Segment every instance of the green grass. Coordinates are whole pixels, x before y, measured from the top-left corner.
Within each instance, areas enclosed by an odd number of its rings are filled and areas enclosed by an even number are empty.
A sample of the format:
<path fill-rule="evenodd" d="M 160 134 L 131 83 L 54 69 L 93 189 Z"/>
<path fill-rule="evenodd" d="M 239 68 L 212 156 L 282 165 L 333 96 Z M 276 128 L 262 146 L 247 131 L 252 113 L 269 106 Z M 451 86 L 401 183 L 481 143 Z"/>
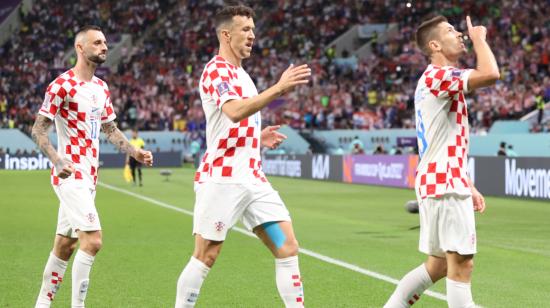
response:
<path fill-rule="evenodd" d="M 302 247 L 398 279 L 426 258 L 418 250 L 418 217 L 407 213 L 402 206 L 406 201 L 414 198 L 412 191 L 407 190 L 272 177 L 271 182 L 280 193 L 291 213 L 296 233 Z M 104 234 L 104 246 L 93 267 L 87 302 L 88 307 L 174 307 L 176 280 L 193 250 L 192 217 L 103 187 L 99 187 L 96 199 Z M 478 237 L 478 252 L 474 273 L 473 292 L 476 303 L 488 307 L 544 307 L 550 302 L 550 203 L 511 199 L 487 198 L 488 210 L 484 215 L 477 215 Z M 0 171 L 0 206 L 0 307 L 32 307 L 39 290 L 43 268 L 53 241 L 59 203 L 49 184 L 49 172 Z M 282 307 L 274 282 L 274 262 L 269 252 L 259 240 L 231 231 L 219 258 L 203 286 L 197 307 Z M 300 263 L 305 288 L 306 306 L 311 307 L 381 307 L 394 289 L 394 285 L 301 254 Z M 121 170 L 101 170 L 100 181 L 191 211 L 194 199 L 192 188 L 193 169 L 175 169 L 170 181 L 164 182 L 157 169 L 145 169 L 145 187 L 132 187 L 123 182 Z M 70 307 L 70 267 L 54 303 L 54 307 Z M 424 295 L 415 307 L 447 307 L 443 301 Z M 439 282 L 431 289 L 445 294 L 444 282 Z"/>

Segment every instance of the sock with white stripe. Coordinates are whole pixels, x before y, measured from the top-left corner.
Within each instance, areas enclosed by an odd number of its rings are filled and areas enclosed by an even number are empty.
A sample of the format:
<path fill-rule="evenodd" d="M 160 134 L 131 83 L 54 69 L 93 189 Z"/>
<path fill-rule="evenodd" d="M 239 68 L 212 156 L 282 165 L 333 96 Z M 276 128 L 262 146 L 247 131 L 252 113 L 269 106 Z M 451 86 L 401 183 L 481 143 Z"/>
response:
<path fill-rule="evenodd" d="M 67 267 L 68 262 L 60 259 L 51 252 L 45 267 L 43 275 L 43 279 L 41 287 L 39 294 L 35 307 L 38 308 L 44 308 L 49 307 L 55 296 L 63 280 L 63 277 Z"/>
<path fill-rule="evenodd" d="M 286 308 L 303 307 L 304 305 L 304 295 L 302 282 L 301 280 L 298 262 L 298 256 L 294 256 L 275 260 L 276 268 L 276 282 L 279 293 L 284 303 Z"/>
<path fill-rule="evenodd" d="M 472 296 L 471 289 L 471 283 L 467 283 L 455 281 L 448 278 L 446 280 L 447 296 L 447 300 L 449 308 L 474 308 L 475 306 Z"/>
<path fill-rule="evenodd" d="M 89 277 L 90 273 L 95 257 L 87 254 L 87 253 L 79 249 L 76 254 L 73 262 L 72 269 L 72 308 L 81 307 L 85 307 L 84 303 L 87 293 L 89 285 Z"/>
<path fill-rule="evenodd" d="M 424 264 L 421 265 L 409 272 L 402 278 L 388 301 L 384 306 L 384 308 L 407 308 L 414 304 L 420 297 L 424 291 L 430 287 L 433 283 Z"/>
<path fill-rule="evenodd" d="M 177 284 L 176 308 L 187 308 L 194 307 L 199 295 L 201 287 L 209 272 L 210 268 L 199 260 L 192 256 L 191 258 L 179 277 Z"/>

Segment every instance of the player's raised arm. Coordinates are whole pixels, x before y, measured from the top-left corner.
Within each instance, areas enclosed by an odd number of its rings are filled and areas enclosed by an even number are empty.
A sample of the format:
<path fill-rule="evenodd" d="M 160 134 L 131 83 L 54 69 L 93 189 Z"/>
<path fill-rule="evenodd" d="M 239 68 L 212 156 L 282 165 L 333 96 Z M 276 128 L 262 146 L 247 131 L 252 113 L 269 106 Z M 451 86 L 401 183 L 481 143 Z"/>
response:
<path fill-rule="evenodd" d="M 48 129 L 54 122 L 45 116 L 38 114 L 32 129 L 32 138 L 37 145 L 44 154 L 48 157 L 51 162 L 55 167 L 57 174 L 60 178 L 64 179 L 71 175 L 74 171 L 74 167 L 72 163 L 68 161 L 62 159 L 58 154 L 52 145 L 49 139 L 48 134 Z"/>
<path fill-rule="evenodd" d="M 483 26 L 473 26 L 469 16 L 467 16 L 466 21 L 468 30 L 468 34 L 473 44 L 474 50 L 476 54 L 477 67 L 472 72 L 468 80 L 468 88 L 470 91 L 475 89 L 492 85 L 500 78 L 499 69 L 494 55 L 486 41 L 487 29 Z"/>
<path fill-rule="evenodd" d="M 237 99 L 228 101 L 222 106 L 222 110 L 229 118 L 232 122 L 236 123 L 254 114 L 266 106 L 272 101 L 278 97 L 290 91 L 299 85 L 308 83 L 311 75 L 311 70 L 307 64 L 296 66 L 291 64 L 283 73 L 279 81 L 273 86 L 264 91 L 258 95 L 247 99 Z"/>
<path fill-rule="evenodd" d="M 102 124 L 102 130 L 106 136 L 109 141 L 113 144 L 121 151 L 133 157 L 140 162 L 148 166 L 153 166 L 153 156 L 151 152 L 138 149 L 131 145 L 125 135 L 119 130 L 114 121 L 110 121 Z"/>

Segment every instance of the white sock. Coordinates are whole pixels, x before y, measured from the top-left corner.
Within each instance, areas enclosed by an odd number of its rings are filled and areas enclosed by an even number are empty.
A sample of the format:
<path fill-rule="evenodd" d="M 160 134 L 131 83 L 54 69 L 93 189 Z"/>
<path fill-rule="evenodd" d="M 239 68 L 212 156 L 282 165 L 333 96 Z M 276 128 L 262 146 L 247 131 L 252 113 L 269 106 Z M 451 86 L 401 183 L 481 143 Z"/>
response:
<path fill-rule="evenodd" d="M 409 272 L 401 279 L 392 295 L 384 306 L 384 308 L 405 308 L 409 307 L 418 301 L 423 292 L 434 284 L 433 283 L 428 273 L 424 264 L 421 265 Z"/>
<path fill-rule="evenodd" d="M 89 255 L 85 252 L 79 249 L 77 252 L 73 262 L 72 271 L 72 308 L 81 307 L 85 307 L 84 302 L 87 294 L 89 283 L 89 277 L 90 273 L 95 257 Z"/>
<path fill-rule="evenodd" d="M 63 277 L 67 267 L 68 262 L 60 259 L 51 252 L 45 267 L 43 275 L 43 279 L 40 291 L 37 300 L 35 307 L 38 308 L 44 308 L 49 307 L 55 296 L 63 280 Z"/>
<path fill-rule="evenodd" d="M 201 287 L 206 277 L 209 272 L 210 268 L 194 257 L 192 257 L 182 272 L 178 280 L 177 285 L 176 308 L 181 308 L 194 307 L 199 295 Z"/>
<path fill-rule="evenodd" d="M 298 255 L 281 259 L 275 259 L 276 271 L 276 282 L 279 293 L 284 303 L 286 308 L 299 307 L 304 307 L 304 297 L 303 286 L 301 280 L 298 259 Z"/>
<path fill-rule="evenodd" d="M 447 296 L 447 300 L 449 308 L 471 308 L 475 307 L 471 291 L 471 283 L 467 283 L 455 281 L 448 278 L 446 280 Z"/>

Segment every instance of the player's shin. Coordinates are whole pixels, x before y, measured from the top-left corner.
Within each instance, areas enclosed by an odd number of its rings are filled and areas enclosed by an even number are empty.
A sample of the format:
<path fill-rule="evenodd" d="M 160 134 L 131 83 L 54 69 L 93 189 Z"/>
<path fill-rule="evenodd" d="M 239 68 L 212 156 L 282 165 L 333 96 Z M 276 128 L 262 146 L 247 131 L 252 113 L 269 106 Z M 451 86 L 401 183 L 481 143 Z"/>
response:
<path fill-rule="evenodd" d="M 89 283 L 89 277 L 90 273 L 95 257 L 90 255 L 79 249 L 77 252 L 73 262 L 72 273 L 72 307 L 84 307 L 84 302 L 87 294 Z"/>
<path fill-rule="evenodd" d="M 35 307 L 38 308 L 44 308 L 49 307 L 55 296 L 63 280 L 64 274 L 66 270 L 68 262 L 60 259 L 51 252 L 49 257 L 43 274 L 43 279 L 40 291 Z"/>
<path fill-rule="evenodd" d="M 175 308 L 183 308 L 194 307 L 198 298 L 201 287 L 209 272 L 210 268 L 194 257 L 191 258 L 179 277 L 177 284 L 177 294 Z"/>
<path fill-rule="evenodd" d="M 298 255 L 280 259 L 275 259 L 276 271 L 276 282 L 279 293 L 284 303 L 286 308 L 297 307 L 304 307 L 304 294 L 298 262 Z"/>
<path fill-rule="evenodd" d="M 402 278 L 388 301 L 384 306 L 384 308 L 405 308 L 409 307 L 419 300 L 422 293 L 433 284 L 425 265 L 423 264 L 408 273 Z"/>

